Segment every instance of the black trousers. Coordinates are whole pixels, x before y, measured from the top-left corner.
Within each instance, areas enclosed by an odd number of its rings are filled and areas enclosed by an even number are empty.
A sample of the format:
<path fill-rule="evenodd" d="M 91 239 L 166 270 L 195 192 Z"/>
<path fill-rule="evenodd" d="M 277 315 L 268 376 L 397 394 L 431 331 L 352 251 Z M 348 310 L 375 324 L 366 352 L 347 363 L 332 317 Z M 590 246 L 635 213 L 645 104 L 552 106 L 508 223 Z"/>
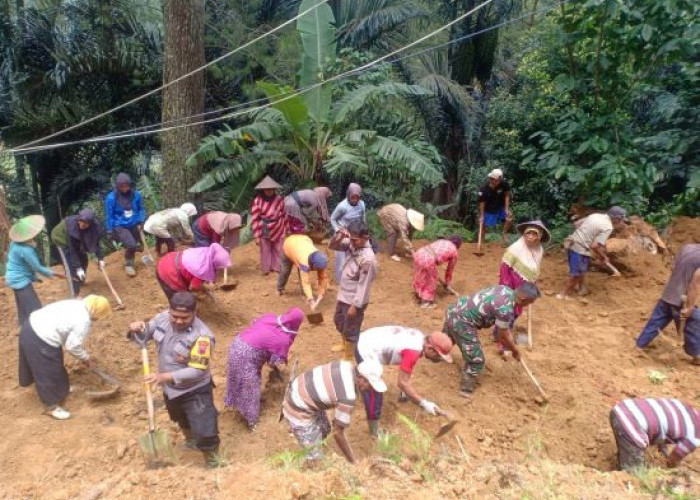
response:
<path fill-rule="evenodd" d="M 38 296 L 31 283 L 20 289 L 13 289 L 17 310 L 18 323 L 20 327 L 27 321 L 31 313 L 43 307 Z"/>
<path fill-rule="evenodd" d="M 170 419 L 178 424 L 182 430 L 190 430 L 200 451 L 214 451 L 219 448 L 220 441 L 218 430 L 218 412 L 213 402 L 213 393 L 212 384 L 208 384 L 170 400 L 164 393 L 164 400 Z"/>

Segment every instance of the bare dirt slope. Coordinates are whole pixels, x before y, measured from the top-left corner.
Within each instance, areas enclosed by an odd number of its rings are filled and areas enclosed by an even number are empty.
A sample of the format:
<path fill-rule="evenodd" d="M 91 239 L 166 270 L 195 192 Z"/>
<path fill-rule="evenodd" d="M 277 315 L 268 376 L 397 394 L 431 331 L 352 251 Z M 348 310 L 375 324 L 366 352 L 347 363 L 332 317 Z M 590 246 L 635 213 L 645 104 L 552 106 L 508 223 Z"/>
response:
<path fill-rule="evenodd" d="M 608 422 L 608 411 L 617 399 L 633 396 L 674 396 L 700 406 L 700 372 L 689 364 L 672 324 L 645 355 L 634 352 L 634 340 L 659 297 L 670 270 L 662 255 L 641 254 L 622 279 L 591 272 L 588 296 L 562 302 L 553 297 L 567 279 L 563 253 L 547 254 L 541 284 L 545 296 L 533 307 L 534 350 L 525 354 L 530 367 L 550 395 L 550 405 L 537 404 L 537 393 L 517 363 L 500 359 L 487 332 L 481 332 L 488 363 L 476 397 L 470 403 L 458 395 L 459 367 L 420 361 L 413 377 L 418 391 L 462 419 L 453 433 L 432 446 L 438 462 L 427 482 L 396 469 L 378 471 L 369 458 L 352 468 L 333 458 L 324 470 L 305 474 L 295 469 L 282 471 L 269 465 L 266 458 L 297 447 L 284 425 L 277 422 L 283 384 L 268 384 L 264 394 L 263 415 L 256 433 L 250 434 L 236 413 L 222 409 L 227 346 L 238 331 L 262 312 L 280 312 L 303 301 L 295 276 L 289 281 L 287 296 L 276 297 L 274 276 L 262 277 L 257 269 L 257 248 L 251 244 L 233 251 L 234 269 L 230 276 L 240 284 L 233 292 L 216 291 L 217 304 L 202 302 L 199 314 L 217 335 L 214 368 L 223 449 L 232 465 L 217 471 L 204 470 L 198 453 L 181 453 L 182 465 L 165 470 L 145 471 L 134 439 L 146 430 L 145 403 L 140 382 L 140 353 L 123 339 L 129 320 L 147 319 L 167 306 L 150 270 L 141 267 L 137 277 L 129 280 L 121 271 L 119 254 L 108 257 L 108 271 L 128 308 L 95 325 L 87 346 L 104 368 L 123 382 L 121 394 L 112 400 L 96 403 L 88 401 L 83 391 L 98 384 L 93 375 L 68 358 L 71 381 L 76 388 L 66 404 L 74 417 L 62 423 L 41 415 L 41 406 L 33 389 L 17 387 L 17 333 L 14 302 L 10 290 L 0 289 L 0 312 L 5 319 L 5 361 L 0 368 L 0 426 L 4 431 L 0 446 L 0 492 L 4 498 L 138 498 L 167 495 L 172 498 L 215 498 L 239 494 L 246 498 L 340 498 L 355 492 L 361 498 L 459 498 L 465 495 L 545 498 L 548 491 L 581 498 L 638 498 L 639 490 L 627 487 L 631 477 L 621 473 L 607 474 L 613 467 L 614 441 Z M 453 297 L 442 295 L 435 310 L 421 311 L 412 299 L 410 261 L 396 263 L 380 254 L 380 272 L 363 327 L 396 324 L 417 327 L 426 332 L 441 328 L 443 312 Z M 328 347 L 339 338 L 332 325 L 335 292 L 331 291 L 321 308 L 327 321 L 315 327 L 305 323 L 292 351 L 304 370 L 334 358 Z M 474 257 L 472 244 L 462 246 L 453 287 L 464 294 L 497 282 L 502 246 L 486 245 L 486 256 Z M 405 436 L 406 430 L 396 417 L 399 411 L 433 434 L 441 423 L 409 403 L 398 404 L 395 384 L 390 384 L 381 425 Z M 377 455 L 372 442 L 368 439 L 363 409 L 357 408 L 349 437 L 359 456 Z M 65 282 L 52 279 L 36 286 L 43 303 L 65 298 Z M 700 453 L 696 453 L 684 462 L 689 487 L 700 495 L 699 475 Z M 699 219 L 684 219 L 673 230 L 674 248 L 682 242 L 678 237 L 700 234 Z M 83 293 L 110 294 L 93 266 Z M 158 426 L 170 429 L 175 442 L 181 441 L 162 406 L 158 410 Z M 668 375 L 663 383 L 655 386 L 647 376 L 652 369 Z M 387 379 L 396 380 L 396 369 L 388 368 Z"/>

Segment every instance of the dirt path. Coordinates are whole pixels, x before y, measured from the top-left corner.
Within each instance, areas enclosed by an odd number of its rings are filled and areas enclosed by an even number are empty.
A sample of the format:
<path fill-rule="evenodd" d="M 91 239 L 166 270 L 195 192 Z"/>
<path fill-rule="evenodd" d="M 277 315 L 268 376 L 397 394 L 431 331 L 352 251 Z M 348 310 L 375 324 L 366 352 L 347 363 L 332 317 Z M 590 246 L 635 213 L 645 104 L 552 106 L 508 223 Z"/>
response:
<path fill-rule="evenodd" d="M 488 362 L 475 398 L 470 403 L 458 395 L 459 367 L 420 361 L 413 377 L 417 389 L 462 419 L 455 431 L 475 462 L 494 459 L 517 463 L 537 454 L 564 464 L 580 464 L 606 471 L 613 467 L 614 441 L 608 423 L 608 411 L 617 398 L 633 396 L 674 396 L 700 406 L 700 372 L 690 364 L 671 325 L 646 355 L 638 355 L 632 344 L 657 299 L 670 271 L 661 256 L 641 256 L 636 271 L 623 278 L 610 278 L 601 273 L 590 273 L 590 296 L 562 302 L 554 297 L 567 277 L 562 253 L 546 255 L 541 286 L 545 295 L 533 308 L 534 351 L 524 353 L 531 368 L 550 395 L 550 404 L 542 406 L 535 401 L 537 393 L 517 363 L 500 359 L 487 331 L 481 334 Z M 118 254 L 108 257 L 108 271 L 128 308 L 95 325 L 87 347 L 103 366 L 123 382 L 121 395 L 111 401 L 90 403 L 82 392 L 97 380 L 69 358 L 67 362 L 71 381 L 77 388 L 66 403 L 74 418 L 60 423 L 43 415 L 34 389 L 17 387 L 17 344 L 14 301 L 8 288 L 0 289 L 0 312 L 5 319 L 6 361 L 0 368 L 0 426 L 4 431 L 0 446 L 0 490 L 6 498 L 71 498 L 89 486 L 99 485 L 123 498 L 139 498 L 146 490 L 172 494 L 174 498 L 190 496 L 197 498 L 215 497 L 220 486 L 196 490 L 197 478 L 218 484 L 220 472 L 205 472 L 198 453 L 183 453 L 183 462 L 193 466 L 144 474 L 135 438 L 146 430 L 146 413 L 140 385 L 140 360 L 138 351 L 123 340 L 129 320 L 149 318 L 167 305 L 149 269 L 139 268 L 137 278 L 127 279 L 121 271 Z M 265 389 L 261 422 L 252 436 L 236 413 L 222 410 L 227 345 L 241 328 L 262 312 L 280 312 L 303 301 L 294 276 L 289 282 L 289 294 L 279 299 L 275 294 L 274 276 L 264 277 L 257 271 L 257 247 L 251 244 L 233 251 L 234 269 L 230 277 L 240 283 L 233 292 L 216 291 L 217 304 L 203 303 L 199 314 L 218 337 L 213 361 L 223 449 L 239 472 L 273 455 L 297 447 L 284 426 L 276 422 L 283 386 L 272 384 Z M 380 272 L 363 327 L 398 324 L 420 328 L 427 333 L 441 327 L 444 309 L 453 297 L 442 295 L 435 310 L 421 311 L 411 297 L 411 261 L 396 263 L 380 254 Z M 332 324 L 335 291 L 331 291 L 321 308 L 327 322 L 317 326 L 304 325 L 290 356 L 300 358 L 300 371 L 334 358 L 328 347 L 338 339 Z M 502 247 L 488 244 L 483 258 L 474 257 L 472 244 L 462 246 L 453 287 L 464 294 L 496 282 Z M 440 422 L 423 414 L 415 405 L 397 403 L 396 369 L 390 367 L 386 376 L 390 382 L 381 424 L 390 430 L 400 427 L 395 413 L 403 412 L 433 433 Z M 357 409 L 349 438 L 359 455 L 369 455 L 373 446 L 367 435 L 363 410 Z M 65 297 L 65 283 L 56 279 L 37 286 L 38 292 L 44 304 Z M 84 293 L 110 294 L 93 264 Z M 158 411 L 158 425 L 177 435 L 161 406 Z M 650 370 L 662 371 L 668 378 L 660 385 L 653 385 L 648 376 Z M 687 465 L 700 471 L 700 454 L 688 458 Z M 171 491 L 171 485 L 181 478 L 182 490 Z M 458 447 L 451 437 L 444 446 Z M 691 229 L 674 234 L 694 234 Z M 120 485 L 116 491 L 110 481 Z M 697 218 L 687 223 L 698 225 Z"/>

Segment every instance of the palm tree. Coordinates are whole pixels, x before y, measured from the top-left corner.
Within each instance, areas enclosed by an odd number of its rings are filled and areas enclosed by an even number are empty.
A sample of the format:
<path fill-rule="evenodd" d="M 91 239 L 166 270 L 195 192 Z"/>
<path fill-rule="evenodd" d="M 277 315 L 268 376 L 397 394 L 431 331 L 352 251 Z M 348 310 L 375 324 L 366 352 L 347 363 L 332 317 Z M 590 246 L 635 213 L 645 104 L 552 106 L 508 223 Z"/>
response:
<path fill-rule="evenodd" d="M 420 86 L 393 82 L 375 83 L 367 76 L 366 82 L 349 90 L 330 83 L 318 86 L 301 95 L 283 97 L 290 89 L 267 82 L 259 82 L 258 86 L 275 105 L 252 114 L 253 122 L 233 129 L 228 128 L 204 139 L 198 151 L 190 157 L 189 164 L 215 161 L 219 164 L 190 189 L 194 192 L 200 192 L 241 174 L 256 176 L 269 165 L 284 164 L 300 181 L 321 180 L 324 174 L 338 175 L 352 168 L 356 175 L 372 176 L 380 168 L 406 176 L 430 186 L 438 185 L 443 180 L 439 168 L 441 159 L 434 148 L 424 138 L 395 126 L 396 135 L 379 133 L 376 129 L 376 117 L 362 113 L 367 108 L 396 100 L 398 107 L 403 99 L 430 96 L 431 92 Z M 325 5 L 299 19 L 297 27 L 301 37 L 303 49 L 299 84 L 304 88 L 322 83 L 327 78 L 324 74 L 329 63 L 335 59 L 335 39 L 334 18 L 331 8 Z M 316 0 L 304 0 L 299 7 L 300 11 L 308 9 Z"/>

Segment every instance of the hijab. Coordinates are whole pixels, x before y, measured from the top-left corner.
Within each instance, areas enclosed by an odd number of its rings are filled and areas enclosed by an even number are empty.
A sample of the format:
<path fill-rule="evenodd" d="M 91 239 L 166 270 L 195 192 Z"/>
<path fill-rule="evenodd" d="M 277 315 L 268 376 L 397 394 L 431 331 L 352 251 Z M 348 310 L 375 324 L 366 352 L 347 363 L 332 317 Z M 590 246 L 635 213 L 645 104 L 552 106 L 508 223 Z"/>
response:
<path fill-rule="evenodd" d="M 216 277 L 216 271 L 223 268 L 230 267 L 231 263 L 229 252 L 217 243 L 213 243 L 208 247 L 202 247 L 186 249 L 182 253 L 182 264 L 185 269 L 197 278 L 209 282 L 213 282 Z"/>
<path fill-rule="evenodd" d="M 131 179 L 129 175 L 122 172 L 117 175 L 116 181 L 114 186 L 114 190 L 117 204 L 125 210 L 132 210 L 132 201 L 134 197 L 134 191 L 131 185 Z M 128 184 L 130 188 L 127 193 L 123 193 L 119 190 L 119 186 L 124 184 Z"/>
<path fill-rule="evenodd" d="M 238 337 L 244 342 L 254 348 L 261 349 L 278 356 L 286 360 L 292 343 L 295 339 L 301 324 L 304 318 L 304 313 L 300 308 L 294 307 L 283 314 L 278 316 L 274 314 L 264 314 L 258 318 L 245 330 Z"/>
<path fill-rule="evenodd" d="M 322 220 L 326 221 L 330 219 L 327 204 L 327 200 L 332 194 L 331 190 L 327 187 L 321 186 L 322 187 L 317 187 L 312 190 L 315 194 L 317 198 L 317 204 Z"/>
<path fill-rule="evenodd" d="M 108 300 L 105 297 L 91 294 L 82 299 L 83 303 L 88 311 L 91 319 L 94 320 L 98 320 L 106 318 L 111 314 L 112 310 Z"/>

